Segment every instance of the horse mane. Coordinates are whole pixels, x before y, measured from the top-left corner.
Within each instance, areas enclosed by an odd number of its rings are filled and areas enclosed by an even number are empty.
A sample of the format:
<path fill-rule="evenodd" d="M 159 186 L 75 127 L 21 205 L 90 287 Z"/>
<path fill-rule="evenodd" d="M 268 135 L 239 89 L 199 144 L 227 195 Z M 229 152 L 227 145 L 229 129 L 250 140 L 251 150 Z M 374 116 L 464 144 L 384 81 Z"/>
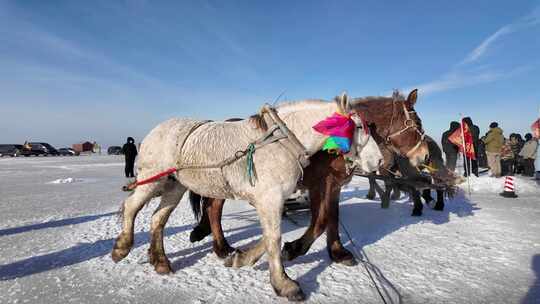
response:
<path fill-rule="evenodd" d="M 259 129 L 263 131 L 267 131 L 268 129 L 268 125 L 264 119 L 263 115 L 260 113 L 256 114 L 255 114 L 249 117 L 249 121 L 254 124 L 256 129 Z"/>
<path fill-rule="evenodd" d="M 365 96 L 367 97 L 354 98 L 351 104 L 354 109 L 363 113 L 364 113 L 365 117 L 370 117 L 369 121 L 367 121 L 369 127 L 372 134 L 383 134 L 387 131 L 385 126 L 384 129 L 380 129 L 381 126 L 378 126 L 374 123 L 388 120 L 388 123 L 390 118 L 389 114 L 392 110 L 394 98 L 393 97 L 385 96 Z"/>
<path fill-rule="evenodd" d="M 357 98 L 354 98 L 351 104 L 354 109 L 365 112 L 367 116 L 371 118 L 369 122 L 370 124 L 376 121 L 390 122 L 389 120 L 395 107 L 396 114 L 401 113 L 400 109 L 401 105 L 400 103 L 406 103 L 406 98 L 399 90 L 394 90 L 392 96 L 369 96 Z M 418 116 L 415 114 L 415 122 L 421 127 L 421 122 Z M 380 132 L 384 132 L 386 130 L 377 130 Z"/>
<path fill-rule="evenodd" d="M 297 107 L 303 105 L 316 104 L 325 103 L 329 102 L 324 100 L 318 99 L 306 99 L 308 100 L 294 101 L 286 101 L 281 103 L 274 108 L 279 109 L 290 107 Z M 250 116 L 249 121 L 254 124 L 255 128 L 263 131 L 268 131 L 268 125 L 263 115 L 260 111 L 259 113 Z"/>

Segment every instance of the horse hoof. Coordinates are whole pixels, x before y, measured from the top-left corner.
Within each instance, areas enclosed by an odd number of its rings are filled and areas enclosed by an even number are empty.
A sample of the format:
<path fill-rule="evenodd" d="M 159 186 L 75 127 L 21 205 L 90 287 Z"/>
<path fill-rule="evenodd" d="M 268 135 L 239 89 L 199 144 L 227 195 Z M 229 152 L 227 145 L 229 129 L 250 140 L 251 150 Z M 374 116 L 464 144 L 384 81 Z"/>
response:
<path fill-rule="evenodd" d="M 233 253 L 236 251 L 235 248 L 228 246 L 223 247 L 225 248 L 215 248 L 214 251 L 218 258 L 223 259 L 227 258 L 228 257 Z"/>
<path fill-rule="evenodd" d="M 293 246 L 291 242 L 286 242 L 284 245 L 281 253 L 282 259 L 289 261 L 290 261 L 293 259 L 294 259 L 291 252 L 292 250 L 292 246 Z"/>
<path fill-rule="evenodd" d="M 114 262 L 117 263 L 123 259 L 129 254 L 130 250 L 128 249 L 114 248 L 111 253 L 111 257 Z"/>
<path fill-rule="evenodd" d="M 233 255 L 230 256 L 224 259 L 224 265 L 225 267 L 229 267 L 229 268 L 233 266 L 234 262 L 234 259 Z"/>
<path fill-rule="evenodd" d="M 197 242 L 202 240 L 211 233 L 211 231 L 207 231 L 207 229 L 202 228 L 198 226 L 197 226 L 191 231 L 190 236 L 190 242 L 192 243 Z"/>
<path fill-rule="evenodd" d="M 412 214 L 410 215 L 413 216 L 422 216 L 422 211 L 420 210 L 413 210 Z"/>
<path fill-rule="evenodd" d="M 358 263 L 354 257 L 353 257 L 339 261 L 336 262 L 338 263 L 347 266 L 354 266 L 358 265 Z"/>
<path fill-rule="evenodd" d="M 293 301 L 297 302 L 304 301 L 305 299 L 305 295 L 301 289 L 299 288 L 297 292 L 286 297 L 289 301 Z"/>
<path fill-rule="evenodd" d="M 173 272 L 169 262 L 167 261 L 163 262 L 159 262 L 155 264 L 154 268 L 156 272 L 157 273 L 161 275 L 169 274 Z"/>
<path fill-rule="evenodd" d="M 375 195 L 368 194 L 364 197 L 369 200 L 374 200 L 375 199 Z"/>
<path fill-rule="evenodd" d="M 347 266 L 356 266 L 358 263 L 355 258 L 350 251 L 347 250 L 343 248 L 339 249 L 341 250 L 337 250 L 329 252 L 330 257 L 333 262 Z"/>
<path fill-rule="evenodd" d="M 439 203 L 437 203 L 434 207 L 433 209 L 437 211 L 443 211 L 444 209 L 444 202 L 443 204 Z"/>
<path fill-rule="evenodd" d="M 290 280 L 290 284 L 286 284 L 289 286 L 285 286 L 280 290 L 279 290 L 274 287 L 275 293 L 279 296 L 285 297 L 290 301 L 304 301 L 305 299 L 305 295 L 299 285 L 296 281 Z"/>
<path fill-rule="evenodd" d="M 286 242 L 283 247 L 281 254 L 282 258 L 283 259 L 287 261 L 291 261 L 298 257 L 299 256 L 303 254 L 299 252 L 300 250 L 296 244 L 298 243 L 294 242 Z"/>

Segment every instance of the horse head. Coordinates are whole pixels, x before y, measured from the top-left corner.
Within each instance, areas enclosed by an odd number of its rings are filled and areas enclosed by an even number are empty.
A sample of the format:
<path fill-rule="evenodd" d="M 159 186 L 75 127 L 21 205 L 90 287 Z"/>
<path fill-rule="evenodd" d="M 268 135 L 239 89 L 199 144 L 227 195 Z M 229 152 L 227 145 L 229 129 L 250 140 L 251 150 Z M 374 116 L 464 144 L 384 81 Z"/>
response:
<path fill-rule="evenodd" d="M 421 121 L 414 108 L 417 100 L 417 89 L 411 91 L 406 99 L 398 92 L 394 92 L 393 97 L 371 97 L 357 98 L 351 103 L 353 110 L 359 113 L 363 113 L 373 133 L 374 139 L 380 144 L 384 145 L 394 152 L 409 159 L 411 165 L 416 166 L 424 163 L 429 153 Z"/>
<path fill-rule="evenodd" d="M 428 146 L 425 140 L 425 133 L 422 127 L 421 121 L 414 108 L 417 100 L 418 90 L 414 89 L 409 94 L 406 100 L 393 96 L 392 107 L 392 120 L 394 120 L 388 129 L 386 140 L 395 152 L 403 156 L 407 157 L 413 166 L 417 166 L 425 162 L 429 154 Z"/>
<path fill-rule="evenodd" d="M 360 170 L 366 173 L 377 171 L 382 163 L 384 158 L 377 143 L 371 135 L 365 119 L 363 119 L 361 114 L 357 113 L 351 116 L 351 118 L 355 123 L 356 129 L 351 151 L 345 156 L 352 159 L 355 165 L 359 166 Z"/>
<path fill-rule="evenodd" d="M 361 113 L 353 110 L 352 101 L 345 92 L 335 99 L 338 105 L 338 111 L 344 115 L 348 115 L 354 123 L 355 127 L 351 149 L 345 156 L 350 159 L 352 159 L 355 165 L 359 166 L 363 172 L 370 172 L 377 171 L 383 160 L 383 156 L 376 142 L 371 135 L 366 122 Z"/>

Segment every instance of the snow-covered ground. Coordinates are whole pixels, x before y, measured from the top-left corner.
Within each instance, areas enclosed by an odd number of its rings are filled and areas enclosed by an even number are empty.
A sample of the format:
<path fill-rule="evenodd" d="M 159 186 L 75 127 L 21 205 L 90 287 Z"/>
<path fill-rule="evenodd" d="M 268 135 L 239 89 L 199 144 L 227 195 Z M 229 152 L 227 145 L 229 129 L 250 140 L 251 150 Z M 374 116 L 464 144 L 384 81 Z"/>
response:
<path fill-rule="evenodd" d="M 109 254 L 120 227 L 115 213 L 126 194 L 119 190 L 124 183 L 122 158 L 115 156 L 86 156 L 82 157 L 64 157 L 0 159 L 0 303 L 239 303 L 264 303 L 287 302 L 276 297 L 269 283 L 268 266 L 265 257 L 254 268 L 234 269 L 223 267 L 222 261 L 212 254 L 211 238 L 192 245 L 189 241 L 189 233 L 194 222 L 188 203 L 183 201 L 172 215 L 166 230 L 166 249 L 176 273 L 165 276 L 156 275 L 147 260 L 149 218 L 156 205 L 156 199 L 139 214 L 136 227 L 136 243 L 130 255 L 117 265 L 112 262 Z M 444 212 L 437 212 L 425 207 L 423 217 L 411 217 L 412 203 L 405 197 L 384 210 L 379 207 L 379 202 L 364 199 L 367 189 L 365 180 L 358 178 L 342 190 L 341 218 L 356 247 L 348 239 L 342 231 L 342 238 L 347 247 L 371 262 L 353 267 L 331 264 L 326 252 L 324 235 L 317 241 L 307 255 L 285 265 L 288 274 L 299 281 L 310 303 L 383 303 L 367 271 L 366 266 L 388 302 L 400 303 L 540 303 L 540 188 L 534 181 L 517 178 L 519 199 L 504 199 L 497 194 L 502 190 L 503 180 L 481 177 L 471 181 L 472 197 L 461 193 L 448 203 Z M 254 210 L 245 202 L 228 202 L 225 207 L 224 224 L 226 235 L 234 246 L 246 246 L 258 239 L 261 231 Z M 310 218 L 306 211 L 291 216 L 301 227 L 289 220 L 283 222 L 284 240 L 292 240 L 302 234 Z"/>

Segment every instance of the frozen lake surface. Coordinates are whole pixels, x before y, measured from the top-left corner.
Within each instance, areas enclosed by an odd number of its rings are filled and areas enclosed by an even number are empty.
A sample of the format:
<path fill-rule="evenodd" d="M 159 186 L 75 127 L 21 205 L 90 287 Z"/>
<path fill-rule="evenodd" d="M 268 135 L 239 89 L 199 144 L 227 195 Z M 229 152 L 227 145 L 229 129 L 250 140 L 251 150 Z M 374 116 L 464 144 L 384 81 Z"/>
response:
<path fill-rule="evenodd" d="M 288 302 L 276 297 L 269 283 L 268 266 L 265 256 L 253 268 L 233 269 L 224 267 L 223 262 L 213 254 L 210 237 L 196 244 L 189 243 L 189 236 L 194 220 L 187 202 L 183 201 L 172 215 L 166 230 L 165 247 L 176 273 L 164 276 L 157 275 L 147 261 L 149 220 L 158 199 L 141 211 L 137 220 L 135 245 L 129 256 L 118 264 L 111 262 L 110 251 L 120 228 L 115 214 L 126 194 L 119 189 L 127 182 L 123 176 L 123 159 L 118 156 L 84 156 L 86 157 L 0 158 L 0 303 L 265 303 Z M 390 209 L 381 209 L 379 202 L 364 199 L 367 189 L 367 181 L 359 177 L 342 189 L 341 218 L 358 249 L 357 253 L 372 263 L 372 275 L 388 301 L 407 303 L 540 303 L 540 187 L 531 179 L 517 178 L 518 199 L 504 199 L 497 194 L 502 190 L 503 180 L 484 177 L 472 179 L 472 197 L 460 192 L 453 200 L 447 202 L 445 211 L 440 212 L 425 208 L 423 217 L 411 217 L 412 205 L 407 196 L 391 205 Z M 326 241 L 323 235 L 305 256 L 285 264 L 289 276 L 299 281 L 310 303 L 383 303 L 363 264 L 351 267 L 331 263 L 326 252 Z M 226 204 L 223 223 L 226 235 L 233 246 L 243 247 L 259 239 L 261 230 L 254 209 L 244 201 L 231 201 Z M 297 224 L 289 220 L 283 221 L 284 241 L 293 240 L 302 234 L 309 221 L 309 213 L 301 212 L 291 216 Z M 355 250 L 342 231 L 342 240 L 348 249 Z"/>

